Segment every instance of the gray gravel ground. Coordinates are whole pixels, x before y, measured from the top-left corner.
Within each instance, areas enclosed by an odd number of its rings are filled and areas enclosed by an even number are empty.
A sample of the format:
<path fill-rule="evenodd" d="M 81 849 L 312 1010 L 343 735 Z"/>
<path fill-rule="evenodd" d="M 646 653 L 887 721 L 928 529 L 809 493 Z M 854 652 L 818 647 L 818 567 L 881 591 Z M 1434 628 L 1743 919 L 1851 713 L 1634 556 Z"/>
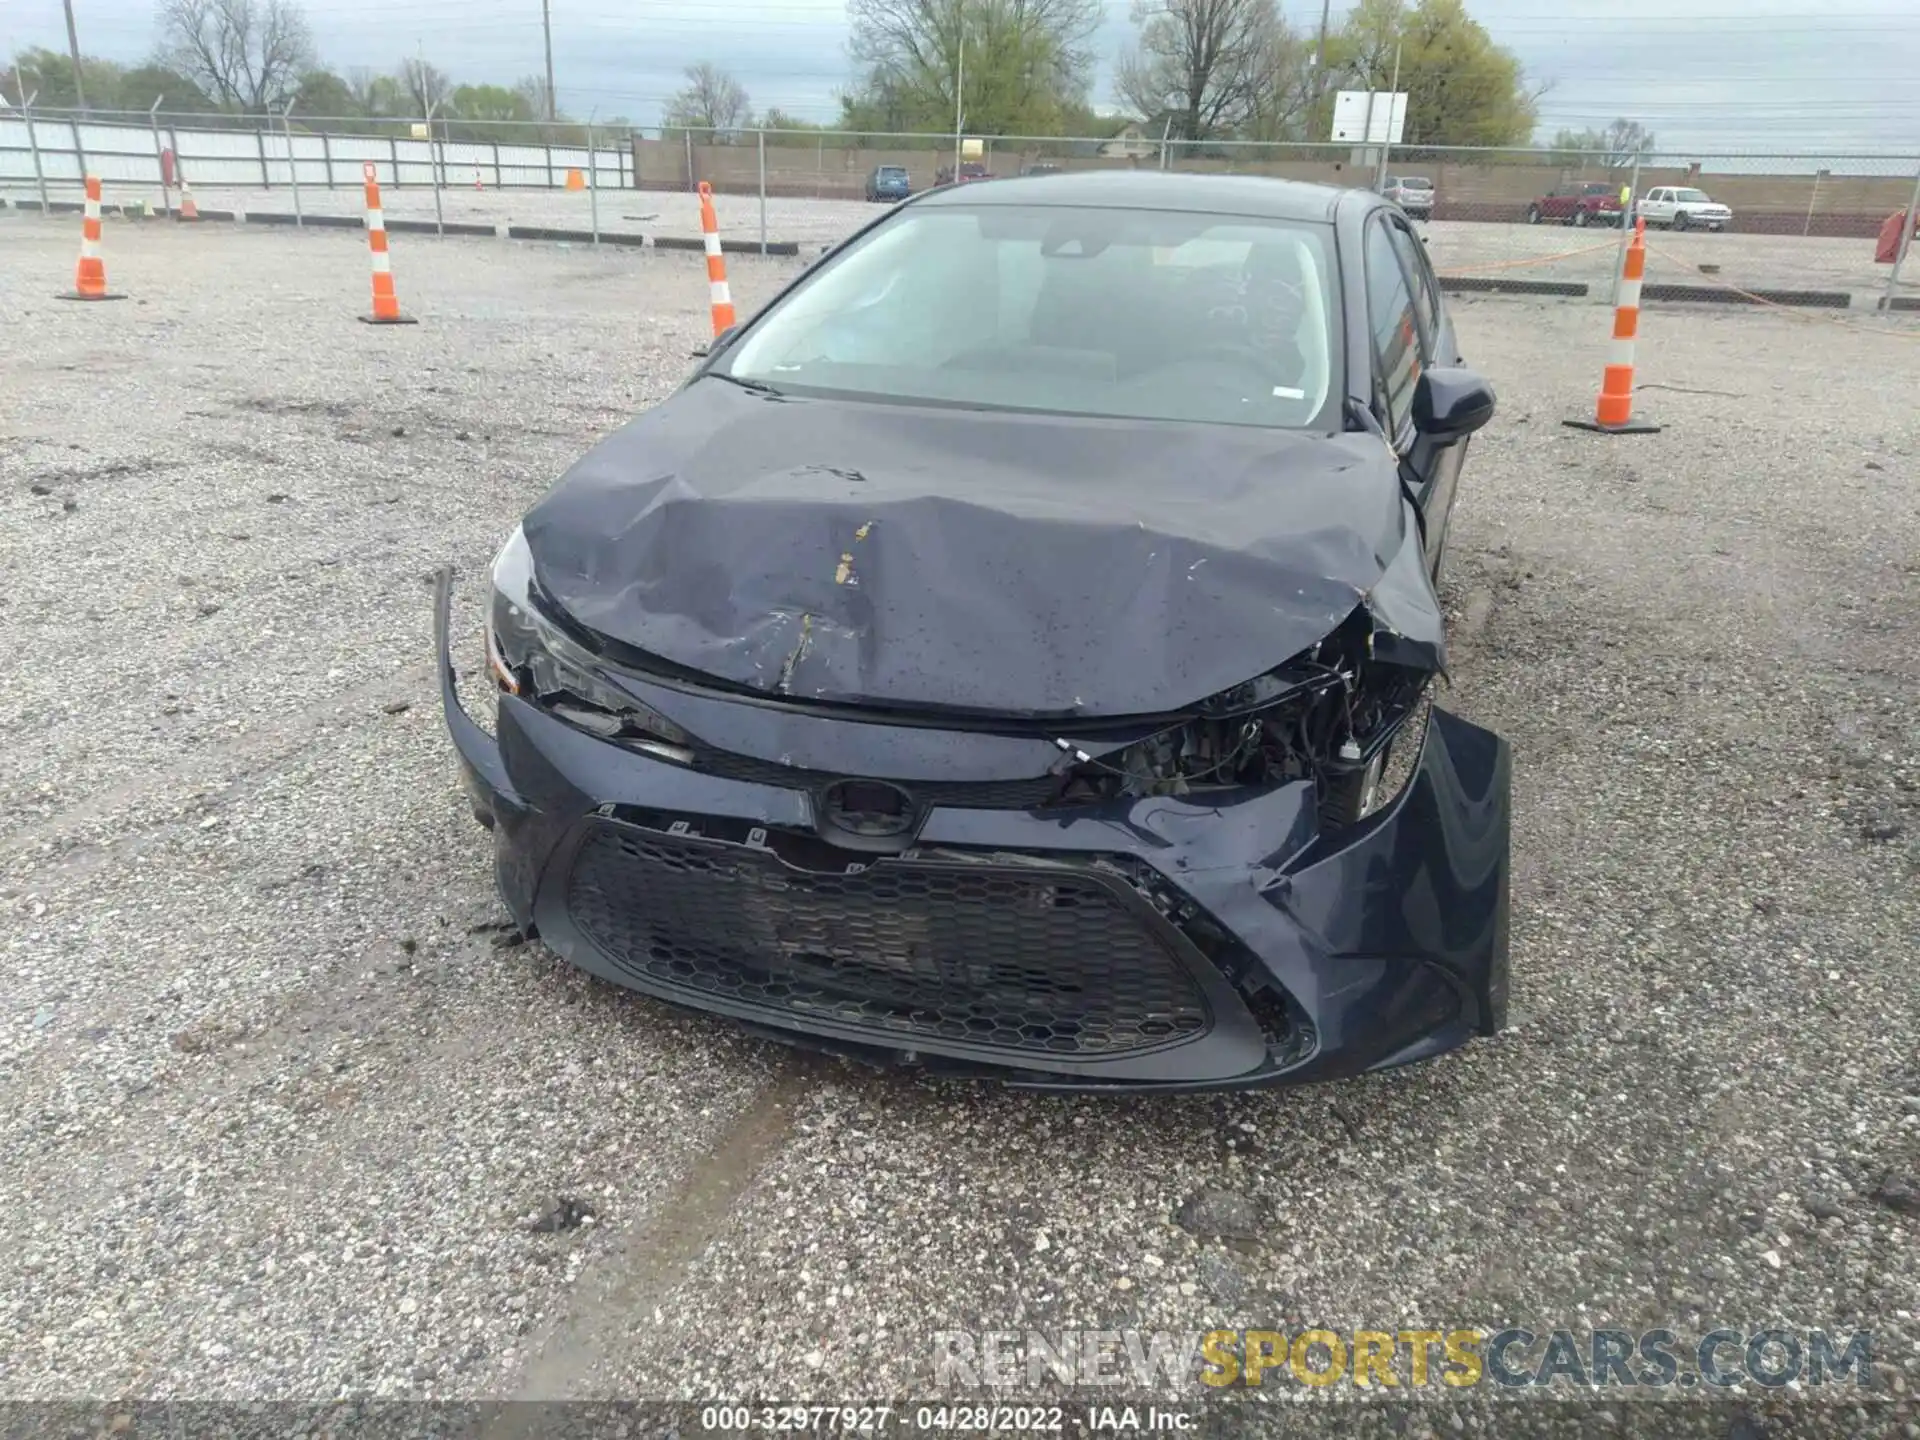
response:
<path fill-rule="evenodd" d="M 1888 267 L 1874 264 L 1871 239 L 1741 234 L 1650 232 L 1649 282 L 1702 285 L 1718 282 L 1743 287 L 1845 290 L 1869 310 L 1885 289 Z M 1609 290 L 1619 260 L 1617 230 L 1444 221 L 1421 225 L 1437 268 L 1447 273 L 1581 281 Z M 442 191 L 441 208 L 445 221 L 588 229 L 590 220 L 589 196 L 561 191 L 493 190 L 481 192 L 455 187 Z M 604 190 L 599 197 L 601 233 L 692 238 L 701 233 L 697 197 L 680 192 Z M 879 208 L 855 201 L 770 197 L 766 203 L 766 238 L 812 246 L 838 240 L 875 216 Z M 196 201 L 202 208 L 292 214 L 295 205 L 289 190 L 195 189 Z M 760 239 L 760 204 L 753 196 L 721 195 L 715 205 L 724 237 L 754 243 Z M 359 188 L 307 189 L 300 193 L 305 214 L 360 215 L 365 209 Z M 431 189 L 384 187 L 382 207 L 391 218 L 435 219 Z M 158 188 L 107 185 L 106 203 L 163 203 Z M 1908 268 L 1903 294 L 1920 285 L 1920 262 Z M 36 192 L 14 189 L 10 194 L 31 199 Z M 1701 265 L 1720 267 L 1709 276 Z"/>
<path fill-rule="evenodd" d="M 1920 1435 L 1909 1400 L 1919 1379 L 1920 1151 L 1920 734 L 1911 705 L 1920 676 L 1919 327 L 1861 330 L 1753 313 L 1675 312 L 1645 322 L 1641 404 L 1667 431 L 1608 440 L 1559 427 L 1592 403 L 1606 332 L 1597 307 L 1492 299 L 1457 304 L 1464 341 L 1503 397 L 1468 466 L 1450 562 L 1458 709 L 1515 746 L 1514 1026 L 1499 1038 L 1406 1072 L 1302 1092 L 1156 1101 L 1059 1100 L 925 1085 L 790 1053 L 578 977 L 536 945 L 502 945 L 485 838 L 465 814 L 430 684 L 427 570 L 450 558 L 469 576 L 572 455 L 683 376 L 707 318 L 698 257 L 472 241 L 394 243 L 400 297 L 419 327 L 365 327 L 365 245 L 352 235 L 123 227 L 107 243 L 117 306 L 54 303 L 73 263 L 68 224 L 0 218 L 0 641 L 11 661 L 0 710 L 0 1116 L 0 1396 L 868 1396 L 930 1393 L 937 1330 L 1465 1325 L 1872 1328 L 1879 1408 L 1826 1403 L 1790 1433 Z M 1470 1430 L 1621 1434 L 1589 1413 L 1547 1403 L 1468 1414 Z M 1257 1219 L 1252 1239 L 1195 1233 L 1175 1217 L 1206 1189 Z M 1458 1433 L 1435 1406 L 1368 1415 L 1389 1434 Z M 792 273 L 792 263 L 742 260 L 734 284 L 749 306 Z M 1633 1433 L 1742 1433 L 1696 1404 Z"/>

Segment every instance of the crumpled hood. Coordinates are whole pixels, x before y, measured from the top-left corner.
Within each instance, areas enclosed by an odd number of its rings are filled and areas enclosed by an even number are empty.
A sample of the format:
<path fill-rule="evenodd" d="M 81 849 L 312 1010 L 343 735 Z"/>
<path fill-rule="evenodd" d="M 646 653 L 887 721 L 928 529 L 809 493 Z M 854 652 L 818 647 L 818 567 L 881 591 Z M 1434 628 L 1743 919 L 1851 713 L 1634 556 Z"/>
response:
<path fill-rule="evenodd" d="M 654 656 L 732 682 L 798 698 L 1027 716 L 1139 714 L 1174 709 L 1256 676 L 1323 638 L 1365 597 L 1377 620 L 1440 662 L 1441 622 L 1389 454 L 1376 438 L 769 397 L 711 378 L 699 380 L 594 447 L 525 518 L 524 529 L 541 589 L 581 624 Z"/>

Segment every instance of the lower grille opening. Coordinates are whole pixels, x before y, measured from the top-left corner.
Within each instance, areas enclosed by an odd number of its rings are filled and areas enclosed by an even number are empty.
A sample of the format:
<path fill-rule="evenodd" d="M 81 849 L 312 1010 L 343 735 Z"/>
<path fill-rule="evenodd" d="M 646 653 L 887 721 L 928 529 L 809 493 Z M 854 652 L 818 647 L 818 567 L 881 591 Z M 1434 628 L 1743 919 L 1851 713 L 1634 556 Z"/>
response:
<path fill-rule="evenodd" d="M 600 824 L 587 837 L 573 864 L 566 897 L 571 919 L 582 935 L 618 967 L 652 984 L 741 1005 L 801 1024 L 812 1018 L 869 1031 L 878 1043 L 910 1047 L 916 1037 L 1017 1054 L 1104 1058 L 1163 1048 L 1206 1034 L 1210 1018 L 1193 972 L 1121 882 L 1064 867 L 899 857 L 841 873 L 795 871 L 764 849 L 626 825 Z"/>

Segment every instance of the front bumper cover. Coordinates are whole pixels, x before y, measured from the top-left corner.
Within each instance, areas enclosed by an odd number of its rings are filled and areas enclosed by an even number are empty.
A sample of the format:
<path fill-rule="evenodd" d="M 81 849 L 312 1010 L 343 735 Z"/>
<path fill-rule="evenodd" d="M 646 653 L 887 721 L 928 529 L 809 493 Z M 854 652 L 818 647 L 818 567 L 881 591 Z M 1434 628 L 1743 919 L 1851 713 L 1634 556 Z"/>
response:
<path fill-rule="evenodd" d="M 1312 783 L 1298 782 L 1208 805 L 1162 796 L 1053 811 L 928 808 L 906 852 L 892 856 L 846 853 L 840 874 L 808 791 L 711 775 L 592 738 L 513 696 L 500 695 L 495 736 L 461 708 L 449 644 L 450 573 L 442 572 L 435 600 L 440 692 L 471 807 L 493 833 L 497 887 L 516 924 L 580 967 L 613 983 L 725 1015 L 767 1035 L 880 1063 L 912 1062 L 938 1073 L 990 1074 L 1018 1087 L 1069 1090 L 1237 1088 L 1343 1077 L 1426 1058 L 1503 1027 L 1507 1011 L 1510 751 L 1499 737 L 1435 707 L 1413 778 L 1391 806 L 1334 838 L 1319 835 Z M 972 1011 L 978 1032 L 916 1010 L 881 1016 L 868 1001 L 796 1006 L 793 975 L 748 987 L 651 950 L 610 944 L 603 894 L 583 926 L 580 873 L 612 852 L 657 855 L 665 849 L 698 852 L 675 868 L 740 886 L 754 908 L 790 906 L 813 923 L 780 914 L 752 933 L 777 946 L 849 921 L 834 905 L 863 905 L 853 924 L 891 923 L 904 895 L 979 881 L 1024 915 L 1036 904 L 1098 907 L 1102 942 L 1150 958 L 1183 986 L 1185 1023 L 1129 1029 L 1129 1043 L 1027 1045 Z M 939 928 L 921 918 L 921 958 L 873 957 L 896 973 L 941 951 Z M 647 881 L 637 876 L 626 892 L 635 911 L 647 910 Z M 937 961 L 945 997 L 960 983 L 952 959 Z"/>

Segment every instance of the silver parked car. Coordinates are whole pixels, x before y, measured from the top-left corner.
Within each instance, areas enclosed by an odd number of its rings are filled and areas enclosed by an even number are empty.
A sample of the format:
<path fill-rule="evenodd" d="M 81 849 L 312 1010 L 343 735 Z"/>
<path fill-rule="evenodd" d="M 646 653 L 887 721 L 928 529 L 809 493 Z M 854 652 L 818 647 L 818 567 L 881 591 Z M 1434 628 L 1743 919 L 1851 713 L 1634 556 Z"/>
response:
<path fill-rule="evenodd" d="M 1435 190 L 1431 178 L 1416 176 L 1388 176 L 1380 188 L 1384 198 L 1400 207 L 1402 211 L 1415 218 L 1431 219 L 1435 202 Z"/>

